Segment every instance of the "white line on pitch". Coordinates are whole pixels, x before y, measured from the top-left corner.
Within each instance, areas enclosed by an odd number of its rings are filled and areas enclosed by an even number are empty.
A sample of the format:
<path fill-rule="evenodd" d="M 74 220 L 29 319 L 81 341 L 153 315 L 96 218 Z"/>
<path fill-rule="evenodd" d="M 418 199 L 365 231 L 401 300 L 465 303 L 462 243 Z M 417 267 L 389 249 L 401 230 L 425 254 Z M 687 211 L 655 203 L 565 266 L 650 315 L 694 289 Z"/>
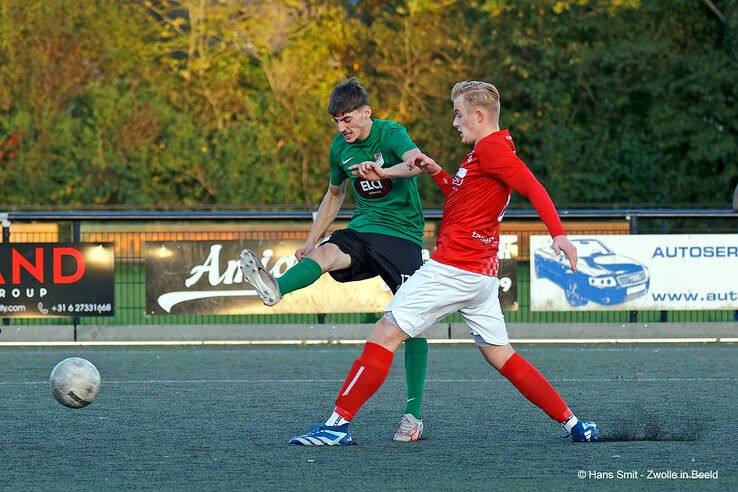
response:
<path fill-rule="evenodd" d="M 103 385 L 130 384 L 272 384 L 341 383 L 345 381 L 337 379 L 219 379 L 211 380 L 201 379 L 197 380 L 103 380 Z M 573 378 L 553 378 L 548 381 L 555 382 L 596 383 L 605 382 L 609 383 L 616 382 L 738 382 L 738 378 L 593 378 L 589 379 Z M 507 379 L 428 379 L 426 383 L 506 383 Z M 0 386 L 19 385 L 32 385 L 49 384 L 48 381 L 6 381 L 0 382 Z M 403 379 L 388 379 L 387 382 L 403 382 Z"/>
<path fill-rule="evenodd" d="M 226 346 L 232 345 L 251 346 L 274 345 L 294 345 L 298 346 L 315 345 L 359 345 L 366 342 L 362 339 L 355 339 L 337 340 L 333 339 L 313 340 L 187 340 L 179 341 L 175 340 L 153 341 L 140 340 L 134 341 L 32 341 L 0 342 L 0 347 L 44 346 L 49 347 L 118 346 Z M 738 343 L 738 338 L 706 337 L 695 337 L 693 338 L 528 338 L 510 339 L 510 343 L 525 344 L 642 344 L 665 343 Z M 430 344 L 470 344 L 475 342 L 471 339 L 428 339 Z"/>

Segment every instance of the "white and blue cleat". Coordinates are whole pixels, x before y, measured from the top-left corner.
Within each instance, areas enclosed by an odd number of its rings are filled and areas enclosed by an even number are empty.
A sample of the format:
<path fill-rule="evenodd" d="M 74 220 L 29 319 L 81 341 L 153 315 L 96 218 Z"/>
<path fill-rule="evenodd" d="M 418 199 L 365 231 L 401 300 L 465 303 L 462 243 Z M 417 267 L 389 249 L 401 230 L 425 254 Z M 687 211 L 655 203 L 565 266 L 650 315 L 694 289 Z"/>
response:
<path fill-rule="evenodd" d="M 280 291 L 278 282 L 273 275 L 266 270 L 255 253 L 246 247 L 241 253 L 239 257 L 239 263 L 243 276 L 254 288 L 259 297 L 265 305 L 272 306 L 278 303 L 282 297 Z"/>
<path fill-rule="evenodd" d="M 315 425 L 311 426 L 307 434 L 299 435 L 291 438 L 288 442 L 289 444 L 309 446 L 323 446 L 346 445 L 354 445 L 356 443 L 349 434 L 348 423 L 340 426 Z"/>
<path fill-rule="evenodd" d="M 595 423 L 590 421 L 584 421 L 580 420 L 574 426 L 568 434 L 572 441 L 577 442 L 593 442 L 597 441 L 599 432 Z"/>

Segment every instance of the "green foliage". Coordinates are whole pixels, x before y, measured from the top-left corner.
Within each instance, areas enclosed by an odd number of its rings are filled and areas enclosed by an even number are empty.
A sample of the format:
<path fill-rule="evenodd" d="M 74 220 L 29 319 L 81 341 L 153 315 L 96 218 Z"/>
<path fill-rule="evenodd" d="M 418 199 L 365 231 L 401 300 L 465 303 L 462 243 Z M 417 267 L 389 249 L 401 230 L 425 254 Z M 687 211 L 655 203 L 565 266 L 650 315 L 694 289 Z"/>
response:
<path fill-rule="evenodd" d="M 138 1 L 6 0 L 0 3 L 0 144 L 16 131 L 21 135 L 17 149 L 0 157 L 0 203 L 8 205 L 215 205 L 316 207 L 326 190 L 328 173 L 327 150 L 335 129 L 324 109 L 332 87 L 344 76 L 356 75 L 368 89 L 375 116 L 403 122 L 419 147 L 452 170 L 466 152 L 451 124 L 449 89 L 459 79 L 483 79 L 495 83 L 502 93 L 502 126 L 511 128 L 521 155 L 548 188 L 558 206 L 726 206 L 738 177 L 738 63 L 736 55 L 737 8 L 730 2 L 606 0 L 365 1 L 317 0 L 240 1 L 158 0 Z M 443 200 L 432 181 L 421 178 L 422 196 L 429 207 Z"/>
<path fill-rule="evenodd" d="M 556 13 L 555 2 L 519 2 L 519 8 L 509 8 L 496 15 L 503 37 L 511 40 L 514 48 L 497 48 L 509 71 L 497 78 L 503 94 L 503 119 L 512 127 L 523 156 L 549 189 L 556 202 L 567 205 L 663 206 L 668 207 L 713 204 L 724 208 L 737 175 L 738 129 L 735 123 L 738 74 L 735 57 L 719 48 L 726 29 L 709 11 L 691 2 L 646 2 L 613 11 L 608 2 L 569 2 L 561 14 Z"/>

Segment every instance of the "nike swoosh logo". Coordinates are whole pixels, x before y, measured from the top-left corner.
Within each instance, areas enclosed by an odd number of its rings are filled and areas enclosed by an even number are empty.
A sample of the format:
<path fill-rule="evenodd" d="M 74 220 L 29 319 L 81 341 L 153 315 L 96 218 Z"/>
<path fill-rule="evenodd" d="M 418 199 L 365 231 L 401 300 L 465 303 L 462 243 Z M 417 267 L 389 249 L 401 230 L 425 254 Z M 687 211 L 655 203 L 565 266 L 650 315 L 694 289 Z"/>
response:
<path fill-rule="evenodd" d="M 408 399 L 406 403 L 408 403 L 416 399 L 417 398 L 412 398 Z"/>
<path fill-rule="evenodd" d="M 347 159 L 342 161 L 342 162 L 344 165 L 353 159 L 353 156 Z"/>

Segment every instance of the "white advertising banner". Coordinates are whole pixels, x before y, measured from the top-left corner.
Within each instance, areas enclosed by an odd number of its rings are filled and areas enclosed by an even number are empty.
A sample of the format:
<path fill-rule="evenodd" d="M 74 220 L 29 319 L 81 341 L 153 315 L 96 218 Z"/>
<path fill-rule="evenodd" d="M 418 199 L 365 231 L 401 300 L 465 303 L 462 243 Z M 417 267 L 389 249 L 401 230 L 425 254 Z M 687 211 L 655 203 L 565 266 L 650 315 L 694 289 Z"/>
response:
<path fill-rule="evenodd" d="M 563 254 L 556 256 L 550 248 L 551 236 L 530 236 L 531 311 L 625 310 L 738 310 L 738 234 L 720 235 L 617 235 L 569 236 L 578 249 L 579 260 L 575 274 Z"/>

